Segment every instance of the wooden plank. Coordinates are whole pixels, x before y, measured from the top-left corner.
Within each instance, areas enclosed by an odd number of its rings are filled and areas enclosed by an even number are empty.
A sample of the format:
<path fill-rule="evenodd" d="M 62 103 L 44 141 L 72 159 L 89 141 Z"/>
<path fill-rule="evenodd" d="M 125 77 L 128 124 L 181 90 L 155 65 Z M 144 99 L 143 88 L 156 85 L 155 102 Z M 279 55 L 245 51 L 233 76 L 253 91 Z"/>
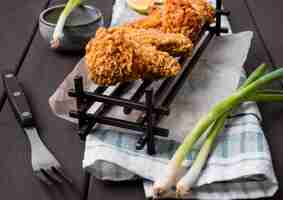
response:
<path fill-rule="evenodd" d="M 48 186 L 40 182 L 33 174 L 31 164 L 30 146 L 27 138 L 15 121 L 15 119 L 9 106 L 5 105 L 0 115 L 0 127 L 2 138 L 1 137 L 0 154 L 0 170 L 1 174 L 0 185 L 0 193 L 3 198 L 12 200 L 23 199 L 58 200 L 67 199 L 74 200 L 82 199 L 83 193 L 83 173 L 80 165 L 82 150 L 82 146 L 76 138 L 69 137 L 68 134 L 74 129 L 65 122 L 52 121 L 53 125 L 55 128 L 51 130 L 41 126 L 39 126 L 39 132 L 43 140 L 61 163 L 63 164 L 64 171 L 73 179 L 74 183 L 70 184 L 66 182 L 52 186 Z"/>
<path fill-rule="evenodd" d="M 1 150 L 0 155 L 0 165 L 1 177 L 6 177 L 0 181 L 1 186 L 0 191 L 1 195 L 13 199 L 67 199 L 71 200 L 84 199 L 86 180 L 85 175 L 81 167 L 83 156 L 84 144 L 80 142 L 76 132 L 76 126 L 53 115 L 48 104 L 48 99 L 59 85 L 67 74 L 71 71 L 82 55 L 73 53 L 67 54 L 54 52 L 46 45 L 38 32 L 37 32 L 30 48 L 25 58 L 18 75 L 19 80 L 24 85 L 25 91 L 30 101 L 34 115 L 36 119 L 39 131 L 44 142 L 54 153 L 56 157 L 61 163 L 64 169 L 74 182 L 72 185 L 67 183 L 59 184 L 55 187 L 47 187 L 39 183 L 37 179 L 32 174 L 32 170 L 30 164 L 30 155 L 28 142 L 15 120 L 6 101 L 0 116 L 0 127 L 1 133 L 7 133 L 0 141 Z M 90 2 L 101 8 L 107 23 L 109 23 L 111 18 L 111 13 L 112 1 L 105 1 L 102 0 Z M 64 2 L 63 0 L 54 0 L 50 5 L 57 4 Z"/>
<path fill-rule="evenodd" d="M 0 22 L 1 26 L 0 37 L 0 70 L 5 70 L 7 69 L 16 72 L 18 71 L 22 63 L 32 41 L 37 28 L 38 18 L 39 13 L 43 8 L 47 7 L 49 0 L 28 0 L 24 1 L 12 0 L 7 1 L 3 1 L 0 10 Z M 3 104 L 3 88 L 2 81 L 0 81 L 0 112 Z"/>
<path fill-rule="evenodd" d="M 10 0 L 8 1 L 3 1 L 0 10 L 0 22 L 1 26 L 0 39 L 1 46 L 0 47 L 0 53 L 1 57 L 0 62 L 1 69 L 5 67 L 17 67 L 22 59 L 22 55 L 25 51 L 31 37 L 37 24 L 39 14 L 42 9 L 47 6 L 48 0 L 28 0 L 24 1 Z"/>
<path fill-rule="evenodd" d="M 266 36 L 262 40 L 262 26 L 259 26 L 258 21 L 253 19 L 253 15 L 261 9 L 260 15 L 258 12 L 262 19 L 268 15 L 263 14 L 268 12 L 269 18 L 271 25 L 274 20 L 279 22 L 275 15 L 272 15 L 273 11 L 276 12 L 280 9 L 283 9 L 283 4 L 275 6 L 269 0 L 264 7 L 261 1 L 256 1 L 257 8 L 254 7 L 253 9 L 249 10 L 249 6 L 245 0 L 237 0 L 239 1 L 228 0 L 224 1 L 224 6 L 232 11 L 230 19 L 233 30 L 236 31 L 251 30 L 255 32 L 254 38 L 250 52 L 247 60 L 245 65 L 245 69 L 250 73 L 253 69 L 255 65 L 256 67 L 259 63 L 264 62 L 271 64 L 274 62 L 272 56 L 282 52 L 282 50 L 274 50 L 269 52 L 265 45 L 264 41 L 266 41 Z M 263 119 L 262 125 L 268 142 L 270 146 L 271 153 L 275 170 L 279 183 L 283 183 L 283 163 L 282 159 L 283 148 L 280 141 L 283 140 L 282 132 L 283 128 L 282 122 L 283 118 L 283 105 L 279 103 L 266 103 L 262 104 L 259 104 L 259 106 Z M 279 187 L 279 190 L 274 197 L 268 199 L 283 199 L 283 189 Z M 277 89 L 282 89 L 282 88 L 279 82 L 271 85 L 272 88 Z M 274 42 L 278 42 L 275 36 L 273 39 L 271 34 L 269 40 Z M 276 27 L 274 32 L 281 31 L 282 27 Z M 269 4 L 269 7 L 265 7 Z M 271 19 L 270 16 L 274 16 Z"/>
<path fill-rule="evenodd" d="M 143 200 L 145 199 L 144 194 L 142 183 L 139 181 L 130 181 L 115 183 L 117 182 L 110 182 L 98 180 L 93 177 L 91 179 L 91 186 L 88 197 L 89 200 L 97 199 L 110 200 Z"/>
<path fill-rule="evenodd" d="M 249 12 L 247 8 L 244 0 L 235 1 L 229 0 L 225 0 L 224 3 L 225 8 L 229 9 L 231 12 L 229 18 L 232 28 L 233 32 L 238 33 L 236 32 L 247 31 L 253 31 L 254 35 L 249 54 L 244 67 L 249 72 L 250 72 L 255 69 L 254 68 L 260 64 L 260 63 L 265 62 L 270 64 L 271 62 L 268 56 L 268 54 L 264 46 L 256 29 L 256 27 L 252 20 Z"/>
<path fill-rule="evenodd" d="M 272 64 L 283 67 L 283 59 L 282 55 L 283 47 L 283 39 L 282 41 L 283 29 L 282 25 L 283 13 L 282 11 L 283 7 L 283 2 L 276 0 L 264 1 L 250 0 L 246 0 L 247 5 L 249 8 L 251 14 L 255 21 L 264 42 L 269 53 L 269 56 L 272 62 Z"/>
<path fill-rule="evenodd" d="M 42 139 L 54 154 L 62 165 L 64 170 L 73 181 L 73 185 L 66 182 L 49 187 L 39 182 L 37 178 L 33 176 L 30 161 L 30 147 L 26 138 L 17 124 L 14 117 L 11 113 L 9 106 L 6 102 L 0 115 L 1 133 L 6 133 L 1 140 L 0 164 L 2 163 L 0 167 L 1 176 L 6 178 L 1 180 L 0 194 L 11 199 L 59 199 L 57 200 L 66 199 L 74 200 L 83 199 L 85 180 L 84 173 L 81 168 L 81 164 L 83 152 L 83 145 L 76 134 L 75 126 L 64 120 L 59 119 L 52 114 L 48 104 L 48 99 L 63 79 L 66 74 L 70 72 L 80 56 L 76 55 L 67 56 L 53 52 L 44 44 L 38 32 L 24 62 L 18 77 L 24 86 L 25 91 L 30 102 L 37 122 L 39 132 Z"/>
<path fill-rule="evenodd" d="M 47 199 L 48 195 L 52 195 L 52 199 L 60 199 L 64 198 L 72 200 L 82 199 L 85 181 L 83 172 L 81 166 L 83 151 L 84 147 L 76 133 L 75 125 L 60 119 L 53 115 L 48 104 L 48 99 L 63 79 L 72 69 L 75 64 L 79 59 L 78 55 L 65 56 L 65 55 L 56 53 L 47 48 L 38 32 L 20 71 L 18 78 L 24 86 L 25 90 L 30 102 L 42 139 L 54 153 L 56 157 L 61 163 L 64 169 L 74 182 L 72 186 L 66 183 L 56 185 L 57 188 L 44 193 L 42 192 L 46 187 L 26 181 L 25 186 L 28 188 L 33 188 L 33 190 L 27 190 L 23 191 L 22 196 L 29 200 L 28 196 L 37 196 L 37 199 Z M 0 162 L 11 167 L 0 171 L 13 175 L 11 178 L 16 180 L 3 183 L 4 188 L 20 187 L 16 182 L 17 176 L 22 181 L 27 179 L 36 180 L 32 175 L 29 160 L 30 158 L 27 140 L 16 136 L 22 134 L 20 130 L 13 128 L 17 126 L 14 118 L 7 121 L 6 116 L 10 116 L 10 111 L 6 102 L 1 113 L 1 119 L 6 124 L 1 131 L 9 133 L 13 130 L 15 137 L 10 141 L 20 140 L 27 148 L 22 148 L 18 147 L 18 152 L 16 149 L 10 153 L 11 158 L 15 157 L 20 159 L 11 159 L 7 164 L 5 156 L 0 155 Z M 4 196 L 8 196 L 11 190 L 5 190 L 1 192 Z M 26 171 L 24 178 L 21 171 Z M 6 137 L 0 141 L 5 143 Z M 0 154 L 4 154 L 8 150 L 0 152 Z M 20 157 L 18 154 L 25 155 Z"/>

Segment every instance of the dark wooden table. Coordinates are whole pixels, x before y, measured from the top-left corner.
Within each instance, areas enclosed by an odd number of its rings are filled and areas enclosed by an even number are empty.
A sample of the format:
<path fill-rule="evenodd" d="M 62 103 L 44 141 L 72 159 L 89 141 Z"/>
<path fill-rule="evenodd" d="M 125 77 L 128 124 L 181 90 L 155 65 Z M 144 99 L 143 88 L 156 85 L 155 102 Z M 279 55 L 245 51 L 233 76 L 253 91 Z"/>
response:
<path fill-rule="evenodd" d="M 10 0 L 2 2 L 0 9 L 0 21 L 1 25 L 0 38 L 0 70 L 8 69 L 14 71 L 24 86 L 38 124 L 39 131 L 43 140 L 54 153 L 60 162 L 64 164 L 64 169 L 70 177 L 74 180 L 73 184 L 64 183 L 55 187 L 48 187 L 39 182 L 32 174 L 30 162 L 30 148 L 26 137 L 16 122 L 4 97 L 2 82 L 0 82 L 0 131 L 1 135 L 0 144 L 0 190 L 1 198 L 10 200 L 23 199 L 30 200 L 34 199 L 47 200 L 70 200 L 87 199 L 106 200 L 110 199 L 137 200 L 145 199 L 141 182 L 132 182 L 116 184 L 106 183 L 86 176 L 81 168 L 84 146 L 76 134 L 74 125 L 58 118 L 53 115 L 48 105 L 48 99 L 64 78 L 73 68 L 82 55 L 74 54 L 70 55 L 60 54 L 50 51 L 39 35 L 37 22 L 40 11 L 50 5 L 62 3 L 62 0 L 28 0 L 24 1 Z M 224 0 L 225 7 L 232 11 L 230 18 L 231 24 L 234 32 L 251 30 L 255 33 L 251 50 L 244 68 L 249 72 L 256 66 L 263 61 L 277 67 L 283 66 L 283 42 L 282 38 L 283 32 L 282 22 L 283 18 L 283 2 L 276 0 L 265 1 L 251 0 Z M 283 105 L 278 103 L 259 104 L 263 117 L 263 127 L 270 146 L 275 170 L 280 186 L 283 181 L 283 147 L 281 143 L 283 139 Z M 100 8 L 107 17 L 107 24 L 111 18 L 112 0 L 93 0 L 93 4 Z M 283 199 L 283 191 L 281 187 L 272 199 L 277 200 Z M 277 82 L 271 86 L 280 89 L 283 83 Z"/>

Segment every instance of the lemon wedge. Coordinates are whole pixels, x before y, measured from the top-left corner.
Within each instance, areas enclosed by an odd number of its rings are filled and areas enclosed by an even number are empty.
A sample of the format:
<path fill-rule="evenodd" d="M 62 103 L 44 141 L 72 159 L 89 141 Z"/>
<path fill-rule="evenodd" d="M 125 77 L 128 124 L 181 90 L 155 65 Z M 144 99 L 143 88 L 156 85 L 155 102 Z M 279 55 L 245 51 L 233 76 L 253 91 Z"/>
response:
<path fill-rule="evenodd" d="M 152 0 L 127 0 L 127 3 L 130 8 L 141 14 L 148 14 L 148 12 L 150 5 L 152 5 L 154 1 Z"/>
<path fill-rule="evenodd" d="M 158 5 L 162 5 L 163 4 L 165 0 L 154 0 L 154 3 Z"/>

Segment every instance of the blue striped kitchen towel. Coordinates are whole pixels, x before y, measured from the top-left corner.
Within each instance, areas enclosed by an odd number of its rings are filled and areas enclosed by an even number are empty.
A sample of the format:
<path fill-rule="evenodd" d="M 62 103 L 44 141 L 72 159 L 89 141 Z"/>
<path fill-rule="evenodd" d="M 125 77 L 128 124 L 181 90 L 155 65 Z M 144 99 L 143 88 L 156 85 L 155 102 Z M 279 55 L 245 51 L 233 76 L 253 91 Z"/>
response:
<path fill-rule="evenodd" d="M 121 181 L 144 178 L 144 188 L 146 197 L 152 197 L 152 183 L 157 177 L 161 176 L 167 163 L 186 134 L 195 124 L 198 119 L 202 116 L 217 102 L 230 94 L 245 78 L 242 68 L 247 56 L 252 37 L 252 32 L 243 32 L 214 38 L 202 56 L 189 79 L 179 93 L 170 108 L 170 115 L 162 120 L 159 126 L 170 129 L 169 138 L 156 138 L 157 155 L 152 156 L 146 155 L 146 149 L 138 151 L 134 148 L 139 135 L 135 132 L 108 126 L 97 125 L 91 134 L 87 136 L 83 164 L 83 168 L 91 173 L 96 177 L 103 180 Z M 249 102 L 244 104 L 233 114 L 226 124 L 225 129 L 218 137 L 214 148 L 205 167 L 190 196 L 183 198 L 215 199 L 219 200 L 226 199 L 245 199 L 271 196 L 278 190 L 278 184 L 274 172 L 269 148 L 265 137 L 260 125 L 261 118 L 255 103 Z M 67 95 L 69 89 L 73 87 L 73 77 L 81 74 L 84 78 L 86 89 L 92 90 L 97 86 L 91 81 L 87 79 L 87 75 L 83 58 L 75 68 L 66 78 L 49 100 L 50 105 L 54 113 L 58 116 L 74 122 L 68 115 L 69 110 L 75 109 L 75 101 Z M 116 0 L 113 8 L 112 27 L 140 16 L 127 8 L 125 0 Z M 129 115 L 124 115 L 121 107 L 114 107 L 109 114 L 113 117 L 118 117 L 124 119 L 134 119 L 141 114 L 135 111 Z M 187 159 L 183 166 L 183 172 L 187 170 L 198 151 L 201 141 L 194 148 L 192 153 L 187 155 Z M 100 104 L 96 102 L 88 112 L 94 112 Z M 107 88 L 105 94 L 112 91 L 116 86 Z M 122 97 L 127 98 L 134 89 L 129 91 Z M 228 19 L 224 18 L 224 24 L 229 27 Z M 174 190 L 167 197 L 175 197 Z M 158 87 L 158 80 L 153 87 Z M 141 83 L 136 81 L 137 86 Z"/>

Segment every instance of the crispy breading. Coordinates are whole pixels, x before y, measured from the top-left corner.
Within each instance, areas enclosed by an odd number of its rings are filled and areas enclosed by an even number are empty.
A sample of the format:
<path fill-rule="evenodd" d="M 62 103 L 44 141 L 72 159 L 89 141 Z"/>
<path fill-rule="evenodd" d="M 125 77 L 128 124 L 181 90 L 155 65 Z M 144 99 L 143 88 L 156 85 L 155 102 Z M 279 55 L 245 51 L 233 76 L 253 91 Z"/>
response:
<path fill-rule="evenodd" d="M 86 53 L 85 60 L 88 70 L 90 79 L 94 80 L 98 85 L 113 85 L 120 82 L 139 79 L 145 76 L 162 77 L 174 76 L 178 73 L 181 67 L 175 58 L 171 57 L 169 53 L 176 54 L 183 54 L 191 51 L 192 44 L 190 40 L 179 34 L 168 34 L 162 33 L 156 30 L 138 30 L 131 28 L 119 27 L 121 28 L 109 28 L 111 29 L 100 28 L 97 32 L 95 38 L 91 39 L 86 48 Z M 175 46 L 177 48 L 171 48 Z"/>
<path fill-rule="evenodd" d="M 180 34 L 164 33 L 158 30 L 154 29 L 138 29 L 126 27 L 118 27 L 114 28 L 111 28 L 107 29 L 107 33 L 112 33 L 118 30 L 124 30 L 125 34 L 125 37 L 130 40 L 133 40 L 137 42 L 141 45 L 150 45 L 154 46 L 159 50 L 168 52 L 171 56 L 175 56 L 190 55 L 193 48 L 193 45 L 190 39 L 189 39 L 182 34 Z"/>
<path fill-rule="evenodd" d="M 155 28 L 167 33 L 181 33 L 188 37 L 193 41 L 195 40 L 204 24 L 213 22 L 214 18 L 214 8 L 205 0 L 166 0 L 164 6 L 163 10 L 157 7 L 148 16 L 128 24 L 126 25 L 135 28 Z"/>
<path fill-rule="evenodd" d="M 136 59 L 133 60 L 133 66 L 137 66 L 139 70 L 139 74 L 141 75 L 141 78 L 149 76 L 150 77 L 165 77 L 174 76 L 180 71 L 181 67 L 180 65 L 175 58 L 172 57 L 166 52 L 158 50 L 155 46 L 145 45 L 140 46 L 140 44 L 139 43 L 135 41 L 131 41 L 133 46 L 135 47 L 135 53 Z"/>
<path fill-rule="evenodd" d="M 161 19 L 161 11 L 159 7 L 152 6 L 148 16 L 144 17 L 141 18 L 133 21 L 134 22 L 130 22 L 127 24 L 124 25 L 130 27 L 134 28 L 151 29 L 161 29 L 162 24 Z"/>
<path fill-rule="evenodd" d="M 162 17 L 162 26 L 161 30 L 165 32 L 177 33 L 181 33 L 188 37 L 193 41 L 195 40 L 201 29 L 206 22 L 212 22 L 214 17 L 214 10 L 209 3 L 205 0 L 166 0 Z"/>
<path fill-rule="evenodd" d="M 97 32 L 95 38 L 91 39 L 86 48 L 86 53 L 85 60 L 89 73 L 89 77 L 98 84 L 103 85 L 112 85 L 120 82 L 139 79 L 145 76 L 164 77 L 176 75 L 181 68 L 179 63 L 172 56 L 190 55 L 193 46 L 192 41 L 194 42 L 205 22 L 212 22 L 214 18 L 214 10 L 206 0 L 165 0 L 165 4 L 162 11 L 159 7 L 152 7 L 149 16 L 119 27 L 106 29 L 101 27 Z"/>

